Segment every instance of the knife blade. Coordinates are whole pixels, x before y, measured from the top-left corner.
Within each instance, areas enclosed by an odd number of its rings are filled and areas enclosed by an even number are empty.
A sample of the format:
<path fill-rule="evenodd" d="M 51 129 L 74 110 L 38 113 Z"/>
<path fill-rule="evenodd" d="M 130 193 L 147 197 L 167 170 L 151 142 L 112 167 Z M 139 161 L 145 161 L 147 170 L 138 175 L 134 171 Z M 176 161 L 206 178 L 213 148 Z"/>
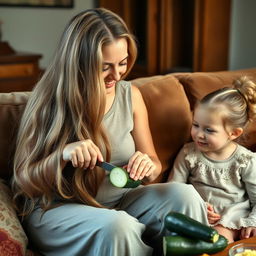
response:
<path fill-rule="evenodd" d="M 97 160 L 96 165 L 108 171 L 110 171 L 115 168 L 116 168 L 118 167 L 114 165 L 104 161 L 103 162 L 99 161 L 98 162 Z"/>

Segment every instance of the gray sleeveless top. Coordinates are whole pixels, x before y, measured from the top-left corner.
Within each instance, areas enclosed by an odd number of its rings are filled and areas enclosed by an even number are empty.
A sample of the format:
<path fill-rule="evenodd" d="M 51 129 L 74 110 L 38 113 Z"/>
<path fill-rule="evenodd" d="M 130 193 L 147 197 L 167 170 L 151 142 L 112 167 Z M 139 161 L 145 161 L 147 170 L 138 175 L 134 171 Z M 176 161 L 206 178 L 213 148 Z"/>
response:
<path fill-rule="evenodd" d="M 132 101 L 131 94 L 131 83 L 126 81 L 119 81 L 116 86 L 116 92 L 115 98 L 111 107 L 105 115 L 103 120 L 104 126 L 108 135 L 111 147 L 111 163 L 118 166 L 122 166 L 127 164 L 129 159 L 135 151 L 135 146 L 133 138 L 131 134 L 134 126 L 133 119 Z"/>

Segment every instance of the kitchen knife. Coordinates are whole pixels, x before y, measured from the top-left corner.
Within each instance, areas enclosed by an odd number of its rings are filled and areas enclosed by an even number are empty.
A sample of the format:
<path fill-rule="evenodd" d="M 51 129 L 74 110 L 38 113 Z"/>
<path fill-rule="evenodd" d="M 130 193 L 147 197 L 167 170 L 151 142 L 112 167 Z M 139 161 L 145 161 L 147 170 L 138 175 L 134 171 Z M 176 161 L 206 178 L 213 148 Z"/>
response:
<path fill-rule="evenodd" d="M 97 160 L 96 165 L 108 171 L 110 171 L 115 168 L 116 168 L 118 167 L 114 165 L 104 161 L 103 162 L 99 161 L 98 162 Z"/>

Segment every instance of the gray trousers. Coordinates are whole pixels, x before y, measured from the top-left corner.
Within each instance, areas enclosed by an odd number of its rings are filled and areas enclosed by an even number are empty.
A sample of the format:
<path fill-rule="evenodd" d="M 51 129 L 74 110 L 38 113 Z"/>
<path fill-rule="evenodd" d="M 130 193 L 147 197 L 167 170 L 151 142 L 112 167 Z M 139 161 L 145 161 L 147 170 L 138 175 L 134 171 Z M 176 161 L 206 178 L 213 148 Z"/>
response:
<path fill-rule="evenodd" d="M 28 235 L 30 240 L 43 255 L 52 256 L 135 256 L 162 255 L 162 237 L 165 233 L 164 222 L 164 218 L 169 211 L 177 211 L 185 214 L 203 223 L 208 224 L 205 204 L 194 188 L 190 185 L 178 183 L 166 183 L 143 186 L 133 189 L 123 189 L 115 188 L 106 181 L 101 188 L 97 196 L 99 201 L 110 207 L 115 206 L 115 209 L 105 209 L 78 204 L 68 204 L 49 210 L 42 217 L 40 208 L 36 210 L 24 220 L 24 226 Z"/>

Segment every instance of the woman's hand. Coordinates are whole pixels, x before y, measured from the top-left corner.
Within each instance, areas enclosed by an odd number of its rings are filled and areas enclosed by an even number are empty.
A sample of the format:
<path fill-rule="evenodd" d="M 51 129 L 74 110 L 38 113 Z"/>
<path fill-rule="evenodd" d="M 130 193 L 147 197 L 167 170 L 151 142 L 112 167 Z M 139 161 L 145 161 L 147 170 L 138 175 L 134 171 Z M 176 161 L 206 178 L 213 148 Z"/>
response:
<path fill-rule="evenodd" d="M 151 176 L 156 168 L 156 166 L 149 156 L 138 151 L 129 159 L 129 161 L 127 167 L 127 172 L 131 173 L 130 174 L 130 177 L 135 180 L 141 180 L 145 177 L 147 177 Z"/>
<path fill-rule="evenodd" d="M 245 229 L 245 227 L 241 229 L 240 238 L 241 239 L 245 239 L 251 237 L 256 236 L 256 227 L 246 227 Z"/>
<path fill-rule="evenodd" d="M 95 167 L 97 159 L 98 160 L 103 161 L 103 157 L 98 147 L 89 139 L 81 141 L 79 141 L 71 143 L 66 145 L 63 151 L 63 160 L 67 162 L 67 161 L 71 161 L 73 166 L 86 169 L 87 168 L 93 169 Z"/>
<path fill-rule="evenodd" d="M 214 212 L 214 209 L 212 205 L 208 203 L 207 204 L 207 215 L 208 221 L 210 224 L 214 224 L 218 221 L 220 220 L 221 216 L 218 214 Z"/>

